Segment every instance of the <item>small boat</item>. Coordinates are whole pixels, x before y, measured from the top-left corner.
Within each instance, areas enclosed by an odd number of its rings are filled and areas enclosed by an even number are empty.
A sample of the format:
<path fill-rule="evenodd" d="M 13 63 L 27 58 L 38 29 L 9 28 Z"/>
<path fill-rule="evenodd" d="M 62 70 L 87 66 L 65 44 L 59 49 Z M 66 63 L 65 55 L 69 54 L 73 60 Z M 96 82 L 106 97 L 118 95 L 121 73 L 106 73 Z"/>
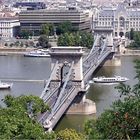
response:
<path fill-rule="evenodd" d="M 47 50 L 43 49 L 37 49 L 39 50 L 35 50 L 28 52 L 24 53 L 24 56 L 33 57 L 50 57 L 48 48 Z"/>
<path fill-rule="evenodd" d="M 106 77 L 102 76 L 104 77 L 99 77 L 93 78 L 93 82 L 98 83 L 112 83 L 121 82 L 125 82 L 129 80 L 128 78 L 119 76 L 111 77 Z"/>
<path fill-rule="evenodd" d="M 0 89 L 8 89 L 12 88 L 13 83 L 9 83 L 3 82 L 0 81 Z"/>

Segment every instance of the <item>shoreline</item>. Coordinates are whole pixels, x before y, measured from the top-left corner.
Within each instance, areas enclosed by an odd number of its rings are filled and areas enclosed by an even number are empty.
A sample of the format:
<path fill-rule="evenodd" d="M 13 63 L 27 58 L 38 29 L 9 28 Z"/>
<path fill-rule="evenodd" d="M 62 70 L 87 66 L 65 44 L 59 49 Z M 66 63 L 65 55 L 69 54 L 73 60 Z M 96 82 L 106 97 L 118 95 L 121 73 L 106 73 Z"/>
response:
<path fill-rule="evenodd" d="M 14 47 L 16 48 L 1 47 L 0 48 L 0 56 L 14 55 L 24 55 L 25 52 L 30 51 L 36 49 L 34 48 L 18 48 Z"/>
<path fill-rule="evenodd" d="M 0 56 L 15 55 L 24 55 L 25 52 L 31 51 L 35 49 L 38 49 L 36 48 L 20 48 L 12 47 L 14 48 L 6 47 L 0 47 Z M 126 50 L 125 52 L 121 53 L 116 53 L 115 56 L 140 56 L 140 50 Z"/>

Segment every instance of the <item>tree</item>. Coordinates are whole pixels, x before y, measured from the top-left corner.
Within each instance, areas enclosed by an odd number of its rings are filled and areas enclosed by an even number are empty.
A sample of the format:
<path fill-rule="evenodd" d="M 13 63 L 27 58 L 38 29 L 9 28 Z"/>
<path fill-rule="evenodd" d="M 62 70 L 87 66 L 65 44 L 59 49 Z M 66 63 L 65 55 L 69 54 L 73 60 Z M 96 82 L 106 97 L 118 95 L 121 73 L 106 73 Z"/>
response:
<path fill-rule="evenodd" d="M 41 33 L 45 35 L 50 36 L 54 35 L 54 25 L 52 24 L 43 24 L 41 27 Z"/>
<path fill-rule="evenodd" d="M 48 38 L 49 34 L 49 25 L 47 24 L 43 24 L 41 27 L 42 31 L 41 29 L 42 34 L 46 35 Z"/>
<path fill-rule="evenodd" d="M 64 22 L 63 22 L 59 25 L 58 26 L 56 29 L 56 34 L 58 35 L 63 34 L 67 32 L 72 32 L 74 30 L 71 23 L 72 22 L 66 21 Z"/>
<path fill-rule="evenodd" d="M 131 43 L 129 47 L 131 47 L 131 48 L 137 48 L 137 49 L 140 48 L 140 32 L 139 31 L 133 31 L 133 33 L 130 34 L 133 34 L 133 37 L 130 37 L 133 38 L 133 41 Z M 132 36 L 132 35 L 131 35 Z"/>
<path fill-rule="evenodd" d="M 86 135 L 88 140 L 91 140 L 94 139 L 92 140 L 97 139 L 102 139 L 102 136 L 98 131 L 96 127 L 96 120 L 94 119 L 90 119 L 92 120 L 88 120 L 85 122 L 84 129 L 85 135 Z"/>
<path fill-rule="evenodd" d="M 52 134 L 45 133 L 44 130 L 40 124 L 36 121 L 36 117 L 38 113 L 43 112 L 49 109 L 47 105 L 45 104 L 44 104 L 43 100 L 38 97 L 30 95 L 31 96 L 20 96 L 16 98 L 10 95 L 7 95 L 3 101 L 7 106 L 7 108 L 0 108 L 0 138 L 3 139 L 48 139 L 52 138 L 52 140 L 55 136 Z M 34 115 L 32 116 L 31 117 L 31 112 Z"/>
<path fill-rule="evenodd" d="M 48 41 L 48 37 L 45 35 L 41 35 L 38 40 L 38 44 L 44 48 L 49 48 L 50 46 L 49 42 Z"/>
<path fill-rule="evenodd" d="M 60 46 L 80 46 L 84 47 L 91 48 L 93 44 L 93 35 L 91 33 L 83 32 L 80 33 L 78 32 L 74 33 L 65 33 L 60 35 L 58 39 L 57 45 Z"/>
<path fill-rule="evenodd" d="M 89 48 L 92 48 L 94 40 L 93 41 L 93 37 L 92 33 L 85 32 L 81 32 L 80 34 L 81 38 L 81 44 L 80 42 L 81 46 Z"/>
<path fill-rule="evenodd" d="M 131 28 L 130 32 L 129 36 L 130 34 L 129 39 L 132 40 L 134 39 L 134 30 L 135 29 Z"/>
<path fill-rule="evenodd" d="M 58 132 L 56 138 L 57 136 L 57 140 L 84 140 L 85 138 L 85 136 L 83 134 L 79 133 L 78 134 L 75 130 L 71 129 L 64 129 L 66 130 L 62 130 Z"/>
<path fill-rule="evenodd" d="M 20 33 L 20 37 L 22 37 L 26 39 L 29 39 L 29 36 L 32 36 L 32 32 L 28 30 L 21 30 Z"/>

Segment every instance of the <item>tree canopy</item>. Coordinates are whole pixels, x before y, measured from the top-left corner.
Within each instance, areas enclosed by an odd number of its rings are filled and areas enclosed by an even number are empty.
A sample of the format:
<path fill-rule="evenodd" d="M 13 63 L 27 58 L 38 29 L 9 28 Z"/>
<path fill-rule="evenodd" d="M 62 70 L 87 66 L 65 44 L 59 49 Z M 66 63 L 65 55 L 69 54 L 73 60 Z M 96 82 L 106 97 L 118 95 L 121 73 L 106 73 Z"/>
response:
<path fill-rule="evenodd" d="M 85 137 L 82 133 L 78 133 L 73 129 L 64 129 L 66 130 L 62 130 L 58 132 L 56 136 L 57 138 L 57 140 L 84 140 L 85 138 Z"/>
<path fill-rule="evenodd" d="M 60 23 L 56 28 L 56 34 L 58 35 L 71 32 L 76 32 L 77 30 L 77 29 L 73 27 L 71 22 L 67 21 Z"/>
<path fill-rule="evenodd" d="M 49 108 L 43 101 L 43 100 L 36 96 L 28 95 L 30 96 L 22 96 L 16 97 L 16 98 L 10 95 L 7 95 L 3 101 L 5 103 L 6 107 L 4 108 L 0 108 L 0 139 L 34 139 L 56 140 L 80 140 L 86 138 L 81 133 L 77 133 L 76 131 L 72 129 L 68 129 L 62 130 L 58 132 L 45 132 L 44 128 L 37 122 L 37 117 L 39 113 L 42 113 L 48 110 L 49 110 Z"/>
<path fill-rule="evenodd" d="M 60 46 L 80 46 L 84 47 L 91 48 L 93 44 L 93 35 L 91 33 L 85 32 L 75 32 L 73 33 L 65 33 L 60 35 L 58 39 L 57 45 Z"/>
<path fill-rule="evenodd" d="M 4 100 L 3 100 L 7 107 L 8 108 L 0 108 L 0 139 L 46 139 L 50 136 L 49 135 L 45 133 L 43 128 L 36 120 L 37 114 L 41 112 L 43 112 L 49 109 L 47 105 L 38 97 L 30 95 L 31 96 L 20 96 L 16 98 L 10 95 L 7 95 Z"/>
<path fill-rule="evenodd" d="M 132 29 L 130 29 L 132 30 L 125 35 L 129 37 L 128 38 L 132 41 L 128 47 L 133 48 L 139 49 L 140 47 L 140 32 L 139 31 L 135 31 Z"/>
<path fill-rule="evenodd" d="M 20 37 L 24 38 L 25 39 L 29 39 L 30 36 L 32 36 L 32 31 L 28 30 L 21 30 L 20 33 Z"/>
<path fill-rule="evenodd" d="M 41 35 L 38 40 L 38 45 L 44 48 L 50 48 L 51 46 L 48 39 L 48 36 L 44 34 L 45 35 Z"/>
<path fill-rule="evenodd" d="M 54 25 L 52 24 L 46 24 L 48 23 L 44 24 L 41 26 L 41 34 L 43 34 L 47 36 L 51 36 L 54 35 Z"/>

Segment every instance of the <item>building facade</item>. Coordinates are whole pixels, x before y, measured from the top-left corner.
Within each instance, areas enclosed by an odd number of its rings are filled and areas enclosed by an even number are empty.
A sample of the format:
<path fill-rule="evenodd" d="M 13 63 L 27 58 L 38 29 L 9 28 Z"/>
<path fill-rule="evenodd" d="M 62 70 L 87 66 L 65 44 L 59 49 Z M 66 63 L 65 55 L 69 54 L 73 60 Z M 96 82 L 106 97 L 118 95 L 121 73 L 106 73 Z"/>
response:
<path fill-rule="evenodd" d="M 13 13 L 9 11 L 10 12 L 2 11 L 0 13 L 0 37 L 9 38 L 16 37 L 18 35 L 19 31 L 20 24 L 19 19 L 18 17 L 13 14 L 15 13 Z"/>
<path fill-rule="evenodd" d="M 21 30 L 28 30 L 39 31 L 41 30 L 41 25 L 47 23 L 51 23 L 55 25 L 53 26 L 57 26 L 61 23 L 66 21 L 70 21 L 72 24 L 72 26 L 78 28 L 80 30 L 90 30 L 90 24 L 89 13 L 88 13 L 74 9 L 65 9 L 61 10 L 56 9 L 52 10 L 51 9 L 49 10 L 43 9 L 45 10 L 40 10 L 24 11 L 20 13 L 19 17 L 21 25 Z"/>
<path fill-rule="evenodd" d="M 27 10 L 32 10 L 41 9 L 45 9 L 46 8 L 46 4 L 43 2 L 36 2 L 30 1 L 32 2 L 28 1 L 30 2 L 16 2 L 14 5 L 14 7 L 19 8 L 26 7 Z"/>
<path fill-rule="evenodd" d="M 127 32 L 129 32 L 133 27 L 134 31 L 140 31 L 140 8 L 137 8 L 139 7 L 132 5 L 134 4 L 129 2 L 131 1 L 126 2 L 120 3 L 115 7 L 105 7 L 99 10 L 99 11 L 96 15 L 96 16 L 93 20 L 93 31 L 97 29 L 98 28 L 109 28 L 113 30 L 113 37 L 120 37 L 125 36 Z"/>

